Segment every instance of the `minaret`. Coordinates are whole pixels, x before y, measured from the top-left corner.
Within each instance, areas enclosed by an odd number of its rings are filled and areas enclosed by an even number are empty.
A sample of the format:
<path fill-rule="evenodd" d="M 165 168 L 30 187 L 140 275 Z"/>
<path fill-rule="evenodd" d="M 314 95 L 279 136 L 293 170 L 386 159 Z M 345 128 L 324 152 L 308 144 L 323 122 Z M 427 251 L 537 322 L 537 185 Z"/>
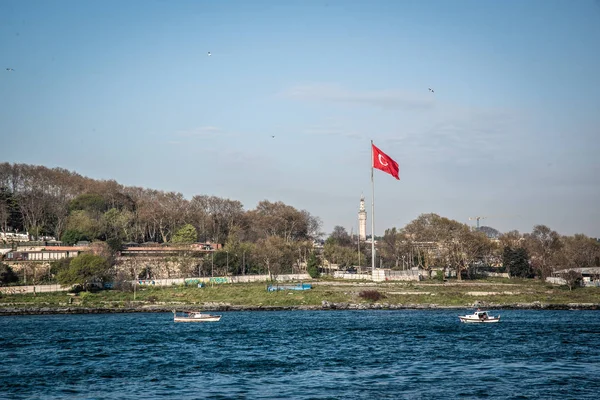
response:
<path fill-rule="evenodd" d="M 359 224 L 359 240 L 365 241 L 366 239 L 366 230 L 367 214 L 365 209 L 365 205 L 364 196 L 361 195 L 360 205 L 359 210 L 358 216 Z"/>

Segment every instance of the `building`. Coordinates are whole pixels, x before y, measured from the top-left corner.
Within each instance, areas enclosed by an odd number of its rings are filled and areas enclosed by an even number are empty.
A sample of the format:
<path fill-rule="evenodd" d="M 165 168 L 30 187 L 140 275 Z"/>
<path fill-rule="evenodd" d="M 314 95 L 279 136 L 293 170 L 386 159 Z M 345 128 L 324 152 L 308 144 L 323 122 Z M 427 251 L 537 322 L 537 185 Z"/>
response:
<path fill-rule="evenodd" d="M 362 242 L 366 240 L 366 230 L 367 214 L 365 209 L 365 205 L 364 196 L 361 195 L 359 210 L 358 214 L 359 228 L 359 238 Z"/>

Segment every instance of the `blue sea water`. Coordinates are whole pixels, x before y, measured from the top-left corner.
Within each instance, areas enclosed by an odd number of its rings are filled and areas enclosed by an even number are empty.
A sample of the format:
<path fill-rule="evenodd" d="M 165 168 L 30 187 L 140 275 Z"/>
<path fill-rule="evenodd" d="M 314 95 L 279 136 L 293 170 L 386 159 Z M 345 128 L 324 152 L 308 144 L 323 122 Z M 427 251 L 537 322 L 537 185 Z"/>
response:
<path fill-rule="evenodd" d="M 600 311 L 502 311 L 500 324 L 461 324 L 456 316 L 470 310 L 408 310 L 382 311 L 323 311 L 225 312 L 219 323 L 174 324 L 171 313 L 80 315 L 14 316 L 0 317 L 0 398 L 13 399 L 369 399 L 442 399 L 465 398 L 539 399 L 600 399 Z"/>

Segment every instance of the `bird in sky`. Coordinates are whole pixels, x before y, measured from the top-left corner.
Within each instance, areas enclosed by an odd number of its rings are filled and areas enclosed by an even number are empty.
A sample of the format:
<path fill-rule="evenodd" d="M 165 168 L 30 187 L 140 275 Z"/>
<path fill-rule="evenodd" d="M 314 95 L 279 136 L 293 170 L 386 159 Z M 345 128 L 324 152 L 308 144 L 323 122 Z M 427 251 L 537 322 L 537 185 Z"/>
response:
<path fill-rule="evenodd" d="M 273 136 L 272 134 L 272 138 L 275 138 L 274 134 Z"/>
<path fill-rule="evenodd" d="M 431 88 L 429 88 L 429 91 L 432 93 L 434 93 L 434 90 Z"/>
<path fill-rule="evenodd" d="M 14 69 L 12 68 L 6 68 L 6 71 L 14 71 Z"/>
<path fill-rule="evenodd" d="M 208 56 L 211 56 L 211 52 L 208 52 Z"/>

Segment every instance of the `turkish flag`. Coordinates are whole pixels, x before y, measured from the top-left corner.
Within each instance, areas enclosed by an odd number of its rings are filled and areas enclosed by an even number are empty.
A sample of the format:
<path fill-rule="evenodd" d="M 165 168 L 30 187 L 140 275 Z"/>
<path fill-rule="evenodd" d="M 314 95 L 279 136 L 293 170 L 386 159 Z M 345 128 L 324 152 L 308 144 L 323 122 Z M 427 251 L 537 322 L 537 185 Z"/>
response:
<path fill-rule="evenodd" d="M 399 181 L 399 167 L 398 163 L 374 145 L 372 143 L 373 164 L 373 168 L 379 169 L 391 175 Z"/>

